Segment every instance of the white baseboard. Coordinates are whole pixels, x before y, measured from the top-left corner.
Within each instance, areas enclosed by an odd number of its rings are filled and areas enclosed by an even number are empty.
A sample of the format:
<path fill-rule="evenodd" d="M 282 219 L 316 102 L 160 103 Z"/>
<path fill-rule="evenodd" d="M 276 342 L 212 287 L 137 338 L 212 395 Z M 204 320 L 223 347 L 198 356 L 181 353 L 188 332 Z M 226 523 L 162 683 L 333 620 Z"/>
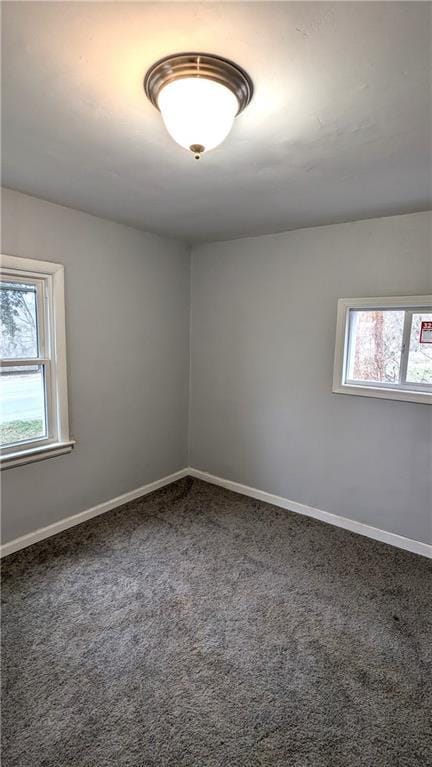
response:
<path fill-rule="evenodd" d="M 357 521 L 346 518 L 278 496 L 273 494 L 213 475 L 197 469 L 189 468 L 188 474 L 203 481 L 223 487 L 234 492 L 254 498 L 296 513 L 302 514 L 350 531 L 432 559 L 432 545 L 421 542 L 367 525 Z"/>
<path fill-rule="evenodd" d="M 254 488 L 189 467 L 102 503 L 89 509 L 66 518 L 6 543 L 0 546 L 0 558 L 5 556 L 65 530 L 172 483 L 187 476 L 191 476 L 232 491 L 333 525 L 432 559 L 432 546 L 424 543 L 389 532 L 315 508 Z"/>
<path fill-rule="evenodd" d="M 185 468 L 170 475 L 111 499 L 77 514 L 70 516 L 52 524 L 15 539 L 0 546 L 0 557 L 6 556 L 35 543 L 56 534 L 106 512 L 147 494 L 159 489 L 180 479 L 188 475 L 190 471 Z"/>

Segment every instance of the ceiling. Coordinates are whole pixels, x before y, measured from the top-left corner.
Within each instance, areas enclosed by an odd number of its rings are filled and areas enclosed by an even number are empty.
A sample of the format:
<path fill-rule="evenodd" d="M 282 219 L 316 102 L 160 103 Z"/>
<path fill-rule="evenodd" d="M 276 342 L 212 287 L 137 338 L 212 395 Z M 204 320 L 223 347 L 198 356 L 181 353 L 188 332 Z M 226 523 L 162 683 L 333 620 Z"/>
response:
<path fill-rule="evenodd" d="M 3 2 L 2 59 L 3 185 L 146 230 L 190 241 L 226 239 L 362 218 L 422 210 L 432 207 L 431 172 L 432 101 L 430 85 L 432 4 L 420 2 L 345 2 L 151 3 L 147 2 Z M 197 162 L 168 136 L 156 109 L 145 98 L 142 86 L 144 72 L 158 57 L 186 50 L 201 50 L 229 57 L 249 71 L 256 89 L 250 106 L 236 119 L 233 131 L 224 143 Z"/>

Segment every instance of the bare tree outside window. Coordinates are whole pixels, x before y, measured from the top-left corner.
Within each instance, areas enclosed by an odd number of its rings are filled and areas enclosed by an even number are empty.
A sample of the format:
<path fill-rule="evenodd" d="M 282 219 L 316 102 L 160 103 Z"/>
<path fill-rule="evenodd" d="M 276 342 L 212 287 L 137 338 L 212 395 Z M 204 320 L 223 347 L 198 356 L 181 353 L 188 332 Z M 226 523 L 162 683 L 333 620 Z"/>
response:
<path fill-rule="evenodd" d="M 404 319 L 404 311 L 382 310 L 352 311 L 352 320 L 350 340 L 349 379 L 359 381 L 372 381 L 384 383 L 398 383 L 399 377 Z"/>
<path fill-rule="evenodd" d="M 427 329 L 432 322 L 432 295 L 371 298 L 340 298 L 338 304 L 335 355 L 332 392 L 428 404 L 432 404 L 432 343 L 428 343 L 429 336 L 427 332 L 422 334 L 422 322 Z"/>
<path fill-rule="evenodd" d="M 0 323 L 1 327 L 0 354 L 1 358 L 6 359 L 36 357 L 38 352 L 37 344 L 36 293 L 34 286 L 2 283 L 0 293 Z"/>

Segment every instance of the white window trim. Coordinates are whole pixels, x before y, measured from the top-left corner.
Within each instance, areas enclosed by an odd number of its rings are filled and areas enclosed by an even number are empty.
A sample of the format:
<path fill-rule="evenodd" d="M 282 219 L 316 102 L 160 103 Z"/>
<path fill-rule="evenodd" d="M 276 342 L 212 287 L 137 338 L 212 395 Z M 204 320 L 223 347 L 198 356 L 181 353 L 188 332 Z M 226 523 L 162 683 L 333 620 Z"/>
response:
<path fill-rule="evenodd" d="M 44 338 L 49 339 L 51 349 L 42 348 L 38 357 L 30 361 L 35 365 L 44 363 L 50 366 L 49 384 L 46 397 L 47 401 L 48 435 L 42 438 L 1 449 L 0 464 L 1 470 L 69 453 L 76 442 L 70 438 L 69 427 L 67 383 L 64 284 L 64 268 L 62 264 L 7 255 L 1 255 L 1 271 L 2 275 L 26 279 L 43 280 L 45 305 L 39 316 L 39 322 L 48 323 L 48 334 L 44 329 Z M 3 365 L 20 365 L 14 360 L 2 360 Z"/>
<path fill-rule="evenodd" d="M 417 296 L 381 297 L 338 299 L 336 337 L 332 392 L 337 393 L 389 399 L 427 404 L 432 404 L 432 393 L 416 390 L 415 385 L 405 388 L 398 387 L 391 385 L 363 385 L 353 382 L 348 384 L 345 380 L 345 374 L 348 348 L 349 314 L 350 309 L 390 309 L 416 310 L 432 306 L 432 295 Z M 411 326 L 410 322 L 405 324 L 404 331 L 404 339 L 405 345 L 408 340 L 407 336 Z"/>

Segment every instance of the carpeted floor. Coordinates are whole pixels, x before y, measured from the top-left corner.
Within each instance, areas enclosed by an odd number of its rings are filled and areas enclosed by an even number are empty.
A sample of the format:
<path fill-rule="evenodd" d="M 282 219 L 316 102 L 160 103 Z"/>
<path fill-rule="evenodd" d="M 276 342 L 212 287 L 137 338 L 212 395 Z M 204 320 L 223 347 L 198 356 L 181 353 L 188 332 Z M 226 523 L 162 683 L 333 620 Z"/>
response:
<path fill-rule="evenodd" d="M 194 480 L 186 479 L 7 558 L 3 566 L 3 767 L 424 767 L 432 765 L 431 701 L 432 619 L 431 561 Z"/>

